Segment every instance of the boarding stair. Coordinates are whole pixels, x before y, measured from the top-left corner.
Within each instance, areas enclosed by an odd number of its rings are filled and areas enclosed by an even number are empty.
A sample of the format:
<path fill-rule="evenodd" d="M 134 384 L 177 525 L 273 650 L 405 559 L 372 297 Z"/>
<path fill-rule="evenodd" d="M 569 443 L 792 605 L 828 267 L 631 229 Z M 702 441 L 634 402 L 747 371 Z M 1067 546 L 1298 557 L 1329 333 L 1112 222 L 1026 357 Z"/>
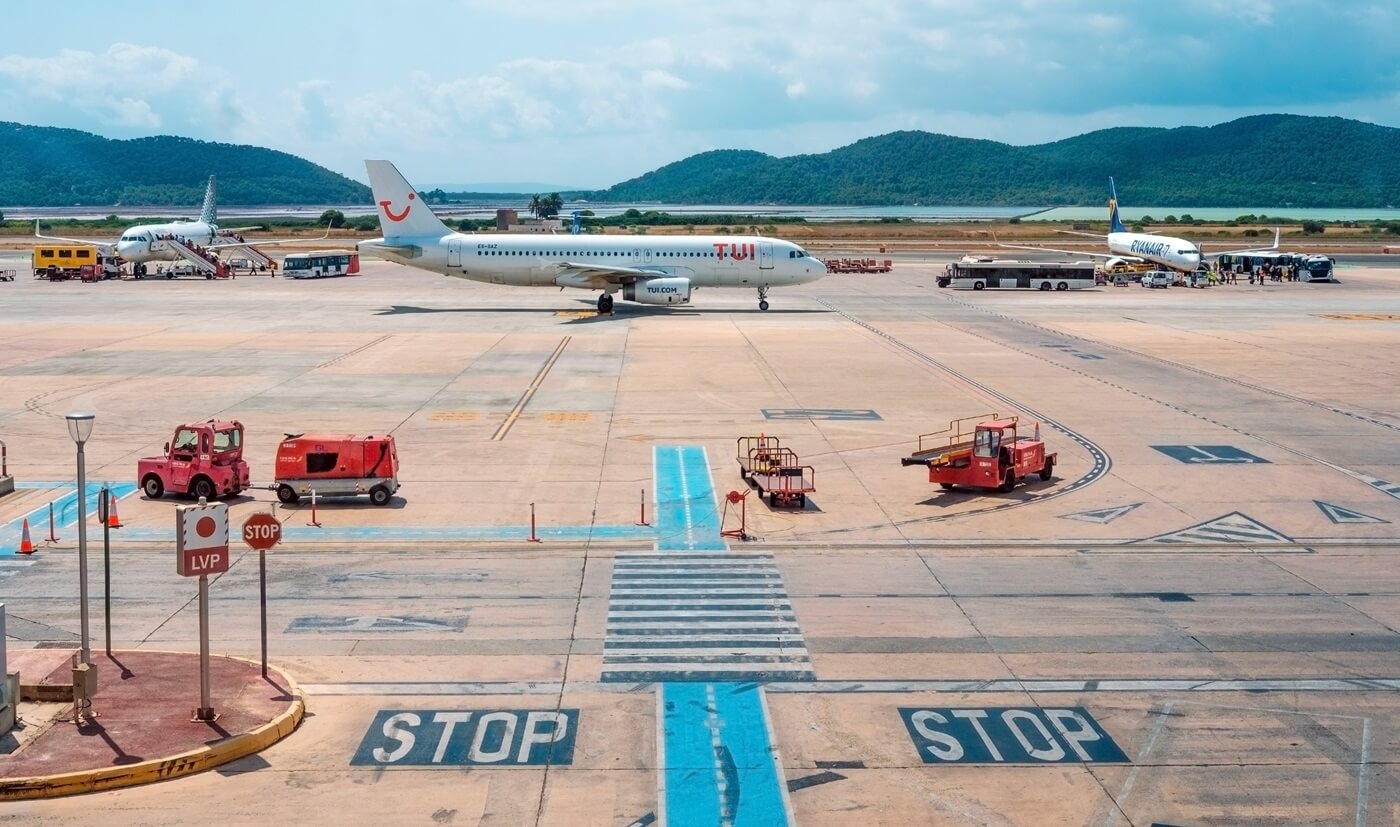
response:
<path fill-rule="evenodd" d="M 171 238 L 165 240 L 165 244 L 188 262 L 194 266 L 197 272 L 209 278 L 224 277 L 224 267 L 214 256 L 200 247 L 192 245 L 185 241 Z"/>

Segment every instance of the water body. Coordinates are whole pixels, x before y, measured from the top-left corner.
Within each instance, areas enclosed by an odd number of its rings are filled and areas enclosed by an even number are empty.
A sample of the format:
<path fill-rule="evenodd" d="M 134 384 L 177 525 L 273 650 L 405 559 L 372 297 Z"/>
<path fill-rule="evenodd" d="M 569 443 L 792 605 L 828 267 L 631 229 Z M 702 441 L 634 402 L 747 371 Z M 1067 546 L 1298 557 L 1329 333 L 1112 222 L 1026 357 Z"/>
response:
<path fill-rule="evenodd" d="M 1004 220 L 1017 216 L 1029 220 L 1062 221 L 1106 221 L 1106 206 L 1059 207 L 887 206 L 781 205 L 730 204 L 612 203 L 573 202 L 565 204 L 563 216 L 574 210 L 591 210 L 599 217 L 617 216 L 629 209 L 664 212 L 680 216 L 694 216 L 724 214 L 803 219 L 812 222 L 825 222 L 895 218 L 929 223 Z M 1159 221 L 1169 215 L 1216 221 L 1231 220 L 1247 214 L 1329 221 L 1400 220 L 1400 209 L 1390 208 L 1204 207 L 1147 207 L 1121 207 L 1124 220 L 1133 221 L 1148 215 Z M 22 207 L 2 207 L 5 217 L 12 220 L 99 219 L 114 213 L 132 219 L 196 217 L 196 207 Z M 244 207 L 232 205 L 219 208 L 222 224 L 277 218 L 316 219 L 325 209 L 336 209 L 351 217 L 375 214 L 372 205 L 268 206 Z M 436 213 L 445 218 L 493 219 L 498 208 L 512 208 L 528 216 L 524 201 L 511 199 L 494 200 L 433 206 Z"/>

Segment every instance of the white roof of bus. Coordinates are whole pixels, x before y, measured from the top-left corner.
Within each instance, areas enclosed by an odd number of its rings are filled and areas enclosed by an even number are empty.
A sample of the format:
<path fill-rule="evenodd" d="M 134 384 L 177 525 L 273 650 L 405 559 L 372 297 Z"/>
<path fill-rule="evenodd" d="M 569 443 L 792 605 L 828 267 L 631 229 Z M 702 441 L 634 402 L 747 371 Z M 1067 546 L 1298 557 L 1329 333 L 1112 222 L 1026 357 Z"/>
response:
<path fill-rule="evenodd" d="M 317 256 L 340 255 L 350 255 L 357 254 L 357 251 L 351 250 L 324 250 L 316 251 L 295 253 L 289 253 L 283 258 L 299 258 Z"/>

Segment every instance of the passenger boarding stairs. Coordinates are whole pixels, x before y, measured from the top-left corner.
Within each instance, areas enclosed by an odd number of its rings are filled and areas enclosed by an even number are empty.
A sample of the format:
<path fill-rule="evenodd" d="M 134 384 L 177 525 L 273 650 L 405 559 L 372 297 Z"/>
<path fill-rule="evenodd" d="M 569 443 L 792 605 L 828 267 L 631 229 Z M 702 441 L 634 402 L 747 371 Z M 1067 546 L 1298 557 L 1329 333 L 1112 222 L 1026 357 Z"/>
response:
<path fill-rule="evenodd" d="M 223 231 L 219 241 L 221 245 L 239 241 L 240 246 L 222 247 L 224 259 L 246 258 L 255 268 L 271 269 L 274 263 L 272 258 L 249 244 L 244 244 L 241 237 L 235 235 L 231 232 Z"/>
<path fill-rule="evenodd" d="M 208 277 L 223 277 L 223 266 L 209 253 L 200 248 L 179 239 L 167 239 L 164 243 L 172 250 L 195 267 L 197 272 Z"/>

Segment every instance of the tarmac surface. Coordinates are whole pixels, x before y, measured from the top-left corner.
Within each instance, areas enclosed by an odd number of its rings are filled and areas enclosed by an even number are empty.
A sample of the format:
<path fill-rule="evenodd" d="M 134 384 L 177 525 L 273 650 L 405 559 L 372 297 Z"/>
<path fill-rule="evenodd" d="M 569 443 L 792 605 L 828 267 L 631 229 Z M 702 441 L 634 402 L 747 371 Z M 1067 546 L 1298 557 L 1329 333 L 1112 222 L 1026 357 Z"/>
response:
<path fill-rule="evenodd" d="M 32 823 L 83 823 L 96 813 L 143 823 L 183 823 L 215 811 L 229 824 L 342 816 L 399 823 L 648 825 L 1025 824 L 1390 824 L 1400 822 L 1400 565 L 1400 414 L 1393 359 L 1400 316 L 1400 269 L 1341 266 L 1340 284 L 958 292 L 933 286 L 942 263 L 900 260 L 891 275 L 840 275 L 772 295 L 766 314 L 747 291 L 701 290 L 685 309 L 618 304 L 615 316 L 596 317 L 591 293 L 488 287 L 371 261 L 360 278 L 297 282 L 260 278 L 52 285 L 26 278 L 0 286 L 7 345 L 0 353 L 0 431 L 19 490 L 0 499 L 0 583 L 12 649 L 74 647 L 78 628 L 73 452 L 62 414 L 86 406 L 98 414 L 86 453 L 90 483 L 125 483 L 111 540 L 111 626 L 116 649 L 196 651 L 195 585 L 173 573 L 174 498 L 148 502 L 132 490 L 136 458 L 157 453 L 179 422 L 219 417 L 244 421 L 254 483 L 268 484 L 277 440 L 288 431 L 394 433 L 404 487 L 387 508 L 340 501 L 279 510 L 286 540 L 267 556 L 270 658 L 303 688 L 308 714 L 297 733 L 254 757 L 169 783 L 0 808 Z M 952 419 L 990 412 L 1019 416 L 1060 455 L 1055 477 L 1003 493 L 942 490 L 899 459 Z M 814 466 L 816 488 L 800 511 L 745 498 L 748 543 L 720 533 L 739 524 L 723 494 L 742 489 L 735 440 L 765 433 Z M 238 545 L 230 571 L 210 584 L 215 654 L 259 657 L 258 555 Z M 102 531 L 88 531 L 95 637 L 104 631 Z M 275 500 L 261 488 L 231 501 L 233 524 Z M 24 516 L 41 550 L 31 558 L 11 556 Z M 46 543 L 48 503 L 55 502 L 57 543 Z M 541 543 L 529 543 L 531 502 Z"/>

